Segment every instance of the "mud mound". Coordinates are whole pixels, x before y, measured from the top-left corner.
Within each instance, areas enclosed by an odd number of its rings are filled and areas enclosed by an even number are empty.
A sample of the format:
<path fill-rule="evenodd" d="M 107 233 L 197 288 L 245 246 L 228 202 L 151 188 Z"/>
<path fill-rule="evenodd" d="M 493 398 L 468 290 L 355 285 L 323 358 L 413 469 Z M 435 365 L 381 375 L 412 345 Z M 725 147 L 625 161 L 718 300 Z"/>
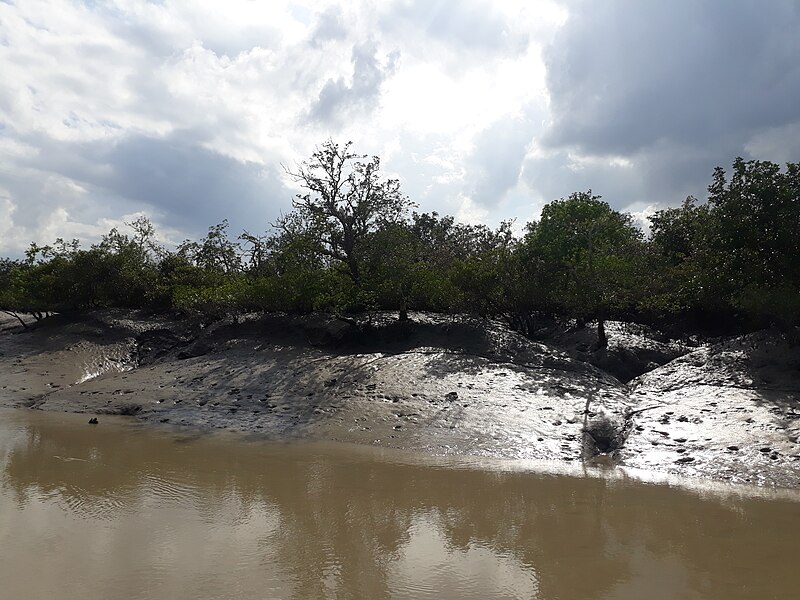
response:
<path fill-rule="evenodd" d="M 138 359 L 135 370 L 108 369 L 92 378 L 78 378 L 78 368 L 57 388 L 35 390 L 19 385 L 5 400 L 42 409 L 137 415 L 140 419 L 211 428 L 226 427 L 276 437 L 311 437 L 446 452 L 579 461 L 584 451 L 582 432 L 588 398 L 591 413 L 621 414 L 627 409 L 625 388 L 593 367 L 507 330 L 498 323 L 415 314 L 412 322 L 399 324 L 394 320 L 359 322 L 324 316 L 248 315 L 189 331 L 183 323 L 146 322 L 131 327 L 132 316 L 100 314 L 76 323 L 58 323 L 27 336 L 29 342 L 58 339 L 59 343 L 21 360 L 19 377 L 37 380 L 30 361 L 35 360 L 37 370 L 49 361 L 85 365 L 76 348 L 81 347 L 110 361 L 113 351 Z M 93 340 L 104 329 L 106 339 L 120 339 L 103 345 Z"/>
<path fill-rule="evenodd" d="M 610 353 L 628 351 L 649 365 L 683 354 L 624 384 L 590 364 L 591 348 L 582 349 L 580 339 L 592 331 L 566 331 L 552 335 L 560 348 L 522 337 L 495 321 L 416 314 L 411 322 L 400 323 L 388 315 L 359 320 L 328 316 L 246 315 L 209 325 L 127 311 L 104 311 L 76 318 L 62 315 L 18 335 L 0 329 L 0 404 L 62 411 L 131 415 L 143 420 L 204 428 L 227 428 L 275 438 L 327 439 L 446 453 L 480 454 L 501 457 L 596 461 L 684 474 L 797 487 L 800 481 L 800 348 L 778 332 L 768 331 L 715 342 L 692 350 L 661 338 L 652 331 L 615 324 L 609 325 Z"/>
<path fill-rule="evenodd" d="M 699 475 L 710 475 L 735 481 L 780 483 L 794 487 L 800 483 L 800 347 L 778 331 L 761 331 L 708 345 L 632 381 L 633 399 L 637 406 L 636 425 L 626 444 L 624 462 L 635 466 L 664 468 Z"/>

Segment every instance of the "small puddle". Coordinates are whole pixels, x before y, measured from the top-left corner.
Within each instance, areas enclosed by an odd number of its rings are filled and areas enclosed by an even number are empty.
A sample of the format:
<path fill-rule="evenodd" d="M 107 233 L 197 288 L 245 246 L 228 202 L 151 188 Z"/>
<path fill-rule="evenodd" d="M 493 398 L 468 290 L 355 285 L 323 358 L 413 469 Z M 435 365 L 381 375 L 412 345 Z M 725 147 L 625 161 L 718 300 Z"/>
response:
<path fill-rule="evenodd" d="M 203 435 L 155 429 L 126 419 L 101 416 L 99 426 L 87 425 L 88 416 L 7 409 L 0 412 L 0 576 L 3 598 L 482 598 L 651 598 L 791 598 L 800 590 L 800 492 L 718 484 L 696 486 L 685 480 L 651 483 L 621 471 L 544 470 L 531 463 L 423 456 L 366 447 L 313 443 L 269 443 L 231 435 Z"/>

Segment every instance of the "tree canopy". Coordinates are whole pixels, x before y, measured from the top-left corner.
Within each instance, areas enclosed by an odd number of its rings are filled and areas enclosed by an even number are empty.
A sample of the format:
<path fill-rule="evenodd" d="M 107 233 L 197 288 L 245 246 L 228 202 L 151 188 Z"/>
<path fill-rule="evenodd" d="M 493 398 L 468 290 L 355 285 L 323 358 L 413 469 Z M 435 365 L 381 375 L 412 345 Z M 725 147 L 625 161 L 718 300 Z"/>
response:
<path fill-rule="evenodd" d="M 398 179 L 381 179 L 379 157 L 374 156 L 366 162 L 367 156 L 352 153 L 350 141 L 342 146 L 329 139 L 314 152 L 310 160 L 302 163 L 294 171 L 287 168 L 287 172 L 305 191 L 298 194 L 293 202 L 294 212 L 279 219 L 274 225 L 290 238 L 299 236 L 317 243 L 319 253 L 328 258 L 332 267 L 347 274 L 356 285 L 361 284 L 364 249 L 368 237 L 380 228 L 403 220 L 412 203 L 401 193 Z"/>
<path fill-rule="evenodd" d="M 651 216 L 649 236 L 636 227 L 630 215 L 617 211 L 590 189 L 547 203 L 538 220 L 527 223 L 519 236 L 512 221 L 495 228 L 459 223 L 451 216 L 414 212 L 398 181 L 382 176 L 378 157 L 368 158 L 329 140 L 314 152 L 310 159 L 287 171 L 301 189 L 288 212 L 263 233 L 231 235 L 227 221 L 210 227 L 206 236 L 169 249 L 158 243 L 154 226 L 144 217 L 130 224 L 129 233 L 114 229 L 87 249 L 79 241 L 58 239 L 50 245 L 32 244 L 23 260 L 0 259 L 0 310 L 13 314 L 30 313 L 42 318 L 49 313 L 105 307 L 134 307 L 195 313 L 211 318 L 234 311 L 257 310 L 298 312 L 396 310 L 403 319 L 410 309 L 468 313 L 504 319 L 523 333 L 532 333 L 538 315 L 599 323 L 598 346 L 606 344 L 603 322 L 611 317 L 663 323 L 687 318 L 699 323 L 715 321 L 746 328 L 773 325 L 791 327 L 800 324 L 800 245 L 794 240 L 800 228 L 800 163 L 781 166 L 767 161 L 735 160 L 730 174 L 720 167 L 713 172 L 705 204 L 690 196 L 678 207 L 662 209 Z"/>
<path fill-rule="evenodd" d="M 550 300 L 562 310 L 583 320 L 594 319 L 598 321 L 599 345 L 606 346 L 604 320 L 611 311 L 628 309 L 635 298 L 635 281 L 638 270 L 642 232 L 633 225 L 630 215 L 617 212 L 590 191 L 572 193 L 567 199 L 557 200 L 545 206 L 538 224 L 530 228 L 526 241 L 529 253 L 539 257 L 548 270 L 548 278 L 555 284 L 550 288 L 558 294 Z"/>

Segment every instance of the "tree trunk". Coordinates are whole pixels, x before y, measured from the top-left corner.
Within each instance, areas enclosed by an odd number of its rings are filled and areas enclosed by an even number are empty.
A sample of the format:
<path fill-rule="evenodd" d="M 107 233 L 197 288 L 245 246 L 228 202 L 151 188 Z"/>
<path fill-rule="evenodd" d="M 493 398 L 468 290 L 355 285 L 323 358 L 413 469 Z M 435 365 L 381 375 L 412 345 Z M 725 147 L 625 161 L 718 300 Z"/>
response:
<path fill-rule="evenodd" d="M 356 286 L 360 286 L 360 272 L 357 259 L 351 255 L 348 255 L 347 262 L 350 276 L 352 280 Z"/>
<path fill-rule="evenodd" d="M 406 299 L 402 299 L 400 303 L 399 314 L 399 321 L 403 322 L 408 321 L 408 307 Z"/>
<path fill-rule="evenodd" d="M 598 327 L 597 331 L 598 337 L 598 348 L 607 348 L 608 342 L 605 329 L 605 322 L 604 317 L 601 312 L 601 314 L 598 318 Z"/>

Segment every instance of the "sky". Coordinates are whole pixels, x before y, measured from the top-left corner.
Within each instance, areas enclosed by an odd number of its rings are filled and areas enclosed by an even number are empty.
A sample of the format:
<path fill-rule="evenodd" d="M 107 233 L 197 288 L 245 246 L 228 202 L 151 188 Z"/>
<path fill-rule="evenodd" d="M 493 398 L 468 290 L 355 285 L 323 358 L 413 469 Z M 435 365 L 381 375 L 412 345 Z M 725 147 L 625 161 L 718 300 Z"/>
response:
<path fill-rule="evenodd" d="M 679 204 L 689 193 L 704 200 L 714 166 L 728 167 L 736 156 L 781 162 L 800 162 L 800 3 L 796 0 L 602 0 L 319 0 L 0 0 L 0 256 L 20 256 L 30 242 L 48 243 L 59 237 L 93 242 L 110 229 L 147 215 L 167 245 L 204 235 L 208 227 L 228 218 L 232 232 L 264 233 L 277 216 L 290 210 L 296 185 L 287 174 L 326 140 L 352 141 L 355 152 L 380 156 L 383 173 L 397 178 L 419 211 L 453 215 L 462 222 L 494 225 L 511 218 L 520 229 L 549 201 L 590 188 L 617 210 L 631 212 L 640 224 L 655 210 Z"/>

